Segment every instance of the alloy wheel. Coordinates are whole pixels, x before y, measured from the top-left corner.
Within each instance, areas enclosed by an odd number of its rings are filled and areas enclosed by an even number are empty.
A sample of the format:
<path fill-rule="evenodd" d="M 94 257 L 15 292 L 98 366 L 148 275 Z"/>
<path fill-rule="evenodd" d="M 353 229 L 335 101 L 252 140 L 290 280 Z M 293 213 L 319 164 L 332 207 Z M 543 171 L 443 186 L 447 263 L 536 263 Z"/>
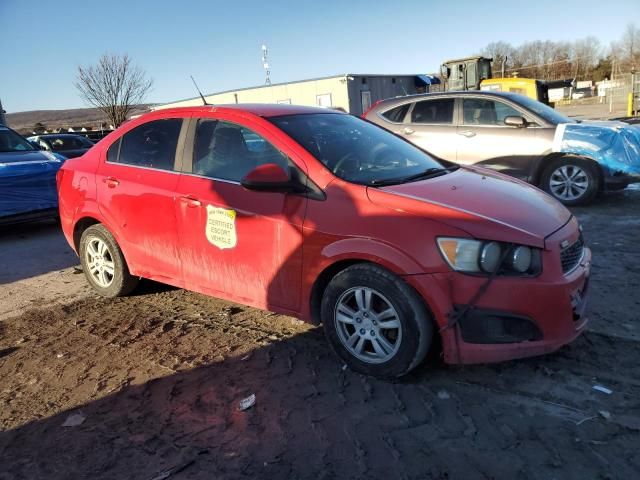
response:
<path fill-rule="evenodd" d="M 334 319 L 337 333 L 342 344 L 352 355 L 366 363 L 384 363 L 394 357 L 399 350 L 402 338 L 402 326 L 397 312 L 388 299 L 378 291 L 370 288 L 358 286 L 346 290 L 340 297 L 336 305 Z"/>
<path fill-rule="evenodd" d="M 549 181 L 549 187 L 554 196 L 561 200 L 572 201 L 581 198 L 588 189 L 590 180 L 586 172 L 577 165 L 563 165 L 554 170 L 551 175 Z"/>
<path fill-rule="evenodd" d="M 87 267 L 92 278 L 100 287 L 109 287 L 113 281 L 115 273 L 115 266 L 113 258 L 108 246 L 101 238 L 91 236 L 88 241 L 85 254 Z"/>

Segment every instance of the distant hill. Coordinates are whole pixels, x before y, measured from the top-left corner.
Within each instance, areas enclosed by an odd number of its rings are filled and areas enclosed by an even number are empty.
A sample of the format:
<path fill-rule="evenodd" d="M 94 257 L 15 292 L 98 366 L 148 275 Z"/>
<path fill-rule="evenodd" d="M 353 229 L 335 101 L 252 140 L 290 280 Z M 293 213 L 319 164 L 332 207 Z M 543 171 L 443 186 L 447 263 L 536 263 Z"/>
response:
<path fill-rule="evenodd" d="M 107 123 L 106 116 L 99 110 L 95 108 L 82 108 L 80 109 L 52 110 L 40 110 L 11 113 L 6 114 L 7 124 L 13 129 L 23 134 L 31 133 L 35 124 L 39 122 L 43 124 L 49 129 L 61 127 L 84 126 L 84 127 L 91 126 L 99 127 L 102 122 Z M 134 109 L 133 115 L 138 115 L 147 111 L 150 105 L 140 105 Z"/>

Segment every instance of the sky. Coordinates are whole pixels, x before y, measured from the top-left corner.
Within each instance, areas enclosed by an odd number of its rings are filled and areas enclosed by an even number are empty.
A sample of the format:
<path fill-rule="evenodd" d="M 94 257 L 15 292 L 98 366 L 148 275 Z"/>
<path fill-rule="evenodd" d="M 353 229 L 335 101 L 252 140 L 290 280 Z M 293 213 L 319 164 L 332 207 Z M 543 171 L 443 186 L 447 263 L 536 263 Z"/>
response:
<path fill-rule="evenodd" d="M 189 76 L 193 74 L 204 94 L 264 84 L 264 74 L 261 59 L 261 44 L 268 45 L 272 83 L 278 83 L 346 73 L 420 73 L 437 72 L 443 60 L 475 54 L 492 41 L 504 40 L 516 45 L 533 40 L 570 40 L 593 34 L 605 45 L 620 38 L 625 27 L 631 20 L 640 25 L 640 0 L 611 0 L 605 5 L 587 0 L 484 1 L 346 0 L 285 0 L 155 0 L 68 1 L 64 0 L 0 0 L 0 99 L 7 113 L 30 110 L 78 108 L 87 106 L 74 86 L 78 66 L 95 64 L 102 53 L 128 54 L 155 82 L 147 98 L 149 103 L 162 103 L 196 96 Z"/>

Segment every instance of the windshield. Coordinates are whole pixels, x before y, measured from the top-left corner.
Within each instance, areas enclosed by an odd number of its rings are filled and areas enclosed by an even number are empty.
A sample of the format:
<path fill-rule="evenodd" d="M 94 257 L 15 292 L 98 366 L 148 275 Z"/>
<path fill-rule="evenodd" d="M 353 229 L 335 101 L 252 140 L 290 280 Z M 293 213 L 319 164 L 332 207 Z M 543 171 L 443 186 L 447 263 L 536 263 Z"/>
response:
<path fill-rule="evenodd" d="M 351 115 L 337 114 L 306 114 L 275 117 L 268 119 L 295 140 L 328 168 L 334 175 L 353 183 L 374 185 L 394 179 L 408 179 L 430 169 L 441 169 L 442 165 L 427 154 L 409 143 L 381 128 Z"/>
<path fill-rule="evenodd" d="M 551 107 L 524 95 L 512 94 L 513 100 L 530 110 L 549 122 L 554 124 L 567 123 L 576 123 L 575 120 L 561 114 Z"/>
<path fill-rule="evenodd" d="M 11 130 L 4 127 L 0 127 L 0 152 L 10 152 L 31 151 L 36 150 L 27 140 Z"/>
<path fill-rule="evenodd" d="M 93 143 L 89 141 L 89 140 L 82 136 L 60 136 L 56 137 L 43 137 L 44 140 L 46 140 L 54 151 L 61 150 L 79 149 L 84 148 L 89 148 L 93 146 Z"/>

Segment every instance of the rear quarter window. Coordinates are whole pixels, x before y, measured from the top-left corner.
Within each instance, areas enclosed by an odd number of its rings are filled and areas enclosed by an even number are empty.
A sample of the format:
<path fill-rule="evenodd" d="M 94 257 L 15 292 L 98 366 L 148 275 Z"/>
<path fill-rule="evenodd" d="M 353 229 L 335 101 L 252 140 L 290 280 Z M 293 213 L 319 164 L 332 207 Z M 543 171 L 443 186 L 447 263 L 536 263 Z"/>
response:
<path fill-rule="evenodd" d="M 382 113 L 382 116 L 392 122 L 397 123 L 402 123 L 406 116 L 406 114 L 410 107 L 410 104 L 404 104 L 391 109 Z"/>
<path fill-rule="evenodd" d="M 110 146 L 107 152 L 107 161 L 113 163 L 118 161 L 119 152 L 121 140 L 122 139 L 118 139 L 117 141 Z"/>

